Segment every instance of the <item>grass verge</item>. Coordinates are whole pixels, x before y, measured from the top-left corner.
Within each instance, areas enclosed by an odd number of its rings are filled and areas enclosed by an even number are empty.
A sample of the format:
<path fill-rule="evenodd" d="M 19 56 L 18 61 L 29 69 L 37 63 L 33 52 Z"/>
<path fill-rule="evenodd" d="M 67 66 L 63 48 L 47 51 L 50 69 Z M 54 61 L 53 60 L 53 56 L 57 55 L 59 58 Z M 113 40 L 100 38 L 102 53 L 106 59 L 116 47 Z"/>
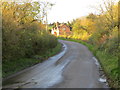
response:
<path fill-rule="evenodd" d="M 58 43 L 56 47 L 52 49 L 47 50 L 46 53 L 41 56 L 40 55 L 36 55 L 32 58 L 23 58 L 16 60 L 11 60 L 3 63 L 2 66 L 3 70 L 2 68 L 2 77 L 4 78 L 9 76 L 24 69 L 34 65 L 38 63 L 40 63 L 47 59 L 48 58 L 60 52 L 61 50 L 62 45 L 59 43 Z"/>
<path fill-rule="evenodd" d="M 119 78 L 119 74 L 118 61 L 118 57 L 116 56 L 111 55 L 108 53 L 107 52 L 96 49 L 95 46 L 92 45 L 80 40 L 71 39 L 59 38 L 59 39 L 71 41 L 77 42 L 82 44 L 88 47 L 91 52 L 92 50 L 92 53 L 96 56 L 100 63 L 107 77 L 108 81 L 109 84 L 111 88 L 120 88 L 119 84 L 118 83 L 120 82 Z"/>

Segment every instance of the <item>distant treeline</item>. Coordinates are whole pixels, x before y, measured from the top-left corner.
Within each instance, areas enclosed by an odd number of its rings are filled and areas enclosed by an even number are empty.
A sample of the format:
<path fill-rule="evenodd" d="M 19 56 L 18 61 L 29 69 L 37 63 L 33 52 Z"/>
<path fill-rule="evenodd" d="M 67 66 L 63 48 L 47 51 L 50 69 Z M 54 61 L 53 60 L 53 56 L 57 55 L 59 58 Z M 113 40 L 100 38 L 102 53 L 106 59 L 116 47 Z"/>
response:
<path fill-rule="evenodd" d="M 118 51 L 118 4 L 114 5 L 114 4 L 115 3 L 111 2 L 106 3 L 105 1 L 105 3 L 106 7 L 104 8 L 101 7 L 100 9 L 101 13 L 98 15 L 96 15 L 92 13 L 85 17 L 79 18 L 73 21 L 72 24 L 72 30 L 73 34 L 68 36 L 64 35 L 63 37 L 78 39 L 86 41 L 96 46 L 96 48 L 98 48 L 102 50 L 106 50 L 104 51 L 108 52 L 113 55 L 117 55 L 119 54 Z M 105 11 L 102 9 L 106 9 Z"/>
<path fill-rule="evenodd" d="M 40 55 L 44 55 L 47 51 L 49 49 L 55 48 L 57 45 L 57 40 L 55 36 L 53 36 L 46 31 L 45 26 L 42 22 L 43 16 L 39 17 L 37 17 L 39 13 L 43 13 L 41 12 L 45 10 L 41 10 L 41 4 L 37 2 L 24 3 L 8 2 L 2 2 L 2 36 L 3 40 L 2 45 L 3 50 L 2 48 L 3 55 L 2 57 L 3 63 L 4 63 L 8 61 L 15 60 L 20 59 L 18 58 L 28 57 L 28 58 L 38 54 Z M 43 6 L 42 7 L 43 9 Z"/>

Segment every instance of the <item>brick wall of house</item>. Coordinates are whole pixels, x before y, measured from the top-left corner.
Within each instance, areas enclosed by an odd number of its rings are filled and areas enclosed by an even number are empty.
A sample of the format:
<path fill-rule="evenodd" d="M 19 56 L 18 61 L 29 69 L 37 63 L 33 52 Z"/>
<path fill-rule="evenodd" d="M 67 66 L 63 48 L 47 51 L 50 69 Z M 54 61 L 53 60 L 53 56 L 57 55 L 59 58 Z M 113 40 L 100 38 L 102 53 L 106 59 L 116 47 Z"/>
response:
<path fill-rule="evenodd" d="M 64 24 L 58 25 L 58 23 L 56 23 L 56 27 L 53 28 L 51 33 L 57 36 L 62 35 L 69 35 L 73 32 L 70 31 L 70 27 L 68 27 L 68 26 Z"/>
<path fill-rule="evenodd" d="M 62 25 L 59 27 L 60 35 L 65 35 L 63 34 L 70 35 L 71 33 L 70 28 L 66 25 Z"/>

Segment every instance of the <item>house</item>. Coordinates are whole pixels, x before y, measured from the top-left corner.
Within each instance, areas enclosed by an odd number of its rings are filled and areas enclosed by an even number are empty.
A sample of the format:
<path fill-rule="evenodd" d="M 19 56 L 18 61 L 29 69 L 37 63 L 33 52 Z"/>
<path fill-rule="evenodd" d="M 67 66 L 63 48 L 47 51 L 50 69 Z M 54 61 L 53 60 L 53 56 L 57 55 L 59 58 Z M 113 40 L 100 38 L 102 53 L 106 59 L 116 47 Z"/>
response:
<path fill-rule="evenodd" d="M 70 27 L 65 24 L 60 24 L 57 22 L 55 27 L 52 28 L 51 33 L 52 34 L 57 35 L 55 36 L 64 35 L 70 35 L 71 34 Z"/>

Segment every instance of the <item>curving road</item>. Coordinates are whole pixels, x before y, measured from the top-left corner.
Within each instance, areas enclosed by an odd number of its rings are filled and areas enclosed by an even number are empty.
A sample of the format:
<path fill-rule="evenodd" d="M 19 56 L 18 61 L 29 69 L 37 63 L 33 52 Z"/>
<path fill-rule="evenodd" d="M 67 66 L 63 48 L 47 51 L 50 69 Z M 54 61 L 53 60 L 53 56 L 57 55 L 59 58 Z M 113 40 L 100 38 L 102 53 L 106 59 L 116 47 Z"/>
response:
<path fill-rule="evenodd" d="M 95 58 L 92 54 L 88 49 L 88 48 L 81 44 L 75 42 L 60 40 L 58 41 L 64 44 L 63 48 L 64 48 L 62 52 L 55 56 L 50 58 L 44 62 L 24 70 L 8 78 L 3 81 L 3 88 L 103 88 L 108 87 L 103 83 L 99 82 L 100 75 L 99 72 L 97 65 L 95 63 Z"/>

